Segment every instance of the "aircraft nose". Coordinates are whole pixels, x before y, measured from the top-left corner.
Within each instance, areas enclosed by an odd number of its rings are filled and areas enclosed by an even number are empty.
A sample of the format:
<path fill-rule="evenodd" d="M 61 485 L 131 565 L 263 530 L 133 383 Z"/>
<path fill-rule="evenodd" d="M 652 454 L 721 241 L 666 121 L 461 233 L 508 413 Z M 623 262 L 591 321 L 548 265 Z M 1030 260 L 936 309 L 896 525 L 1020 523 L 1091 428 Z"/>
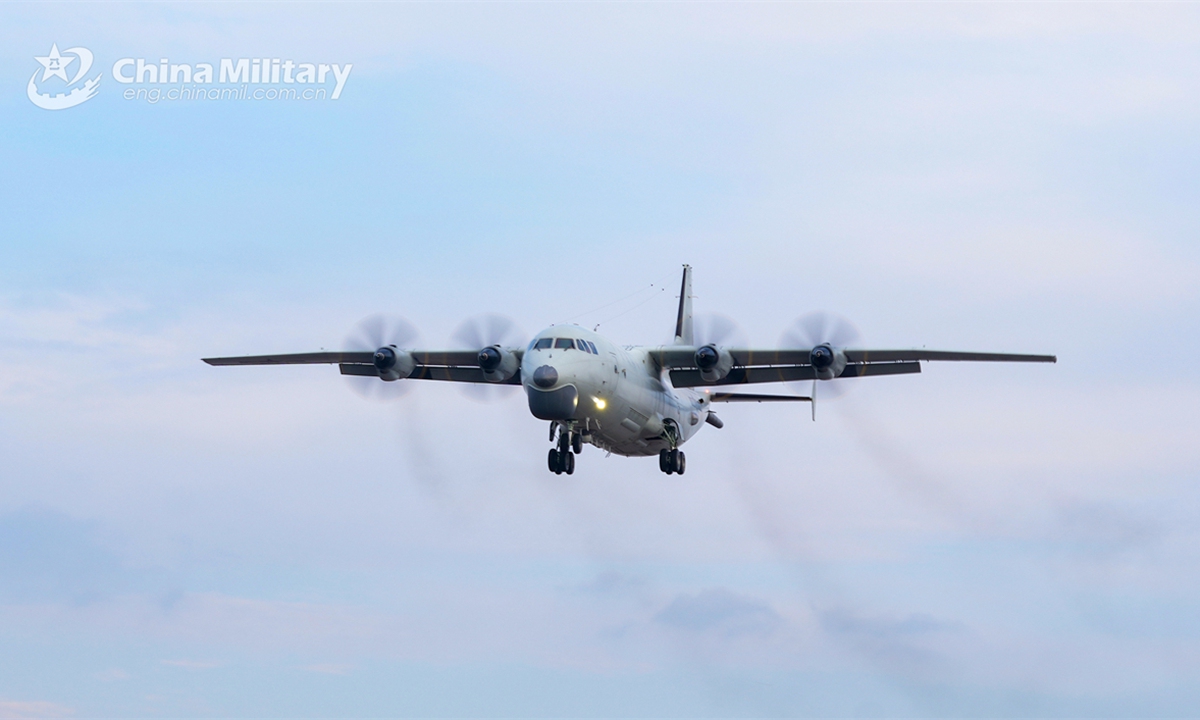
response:
<path fill-rule="evenodd" d="M 548 388 L 552 387 L 557 383 L 559 378 L 557 370 L 553 367 L 548 365 L 542 365 L 535 370 L 532 377 L 534 384 L 542 388 Z"/>

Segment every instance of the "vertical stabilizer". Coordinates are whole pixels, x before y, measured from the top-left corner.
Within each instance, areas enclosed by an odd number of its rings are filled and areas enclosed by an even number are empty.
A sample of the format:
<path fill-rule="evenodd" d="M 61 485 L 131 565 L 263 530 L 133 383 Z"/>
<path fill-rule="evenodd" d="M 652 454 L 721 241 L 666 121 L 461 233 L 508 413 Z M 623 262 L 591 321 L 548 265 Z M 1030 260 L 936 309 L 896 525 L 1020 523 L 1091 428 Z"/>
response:
<path fill-rule="evenodd" d="M 675 332 L 674 343 L 678 345 L 693 345 L 692 284 L 692 268 L 685 264 L 683 268 L 683 274 Z"/>

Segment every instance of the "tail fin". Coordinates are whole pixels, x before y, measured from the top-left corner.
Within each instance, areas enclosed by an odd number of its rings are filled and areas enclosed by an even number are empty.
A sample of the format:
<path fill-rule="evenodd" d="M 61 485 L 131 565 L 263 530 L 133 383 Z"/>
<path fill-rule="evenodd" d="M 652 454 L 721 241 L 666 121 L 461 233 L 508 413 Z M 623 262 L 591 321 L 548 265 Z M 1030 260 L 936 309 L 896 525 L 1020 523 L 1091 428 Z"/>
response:
<path fill-rule="evenodd" d="M 685 264 L 683 268 L 683 275 L 674 341 L 675 345 L 685 345 L 689 346 L 694 344 L 693 333 L 692 300 L 692 280 L 691 276 L 692 268 Z"/>

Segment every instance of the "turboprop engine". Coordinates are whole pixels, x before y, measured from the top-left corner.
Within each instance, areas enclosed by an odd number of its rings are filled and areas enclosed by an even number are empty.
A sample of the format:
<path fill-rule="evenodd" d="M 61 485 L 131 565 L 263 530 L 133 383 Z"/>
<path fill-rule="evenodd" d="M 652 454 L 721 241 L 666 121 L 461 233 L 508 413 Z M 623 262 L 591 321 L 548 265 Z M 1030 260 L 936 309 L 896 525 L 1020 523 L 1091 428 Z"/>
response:
<path fill-rule="evenodd" d="M 478 364 L 483 373 L 485 379 L 489 382 L 498 383 L 506 381 L 513 377 L 520 367 L 520 361 L 516 355 L 502 348 L 498 344 L 481 349 L 478 354 Z"/>
<path fill-rule="evenodd" d="M 713 344 L 708 344 L 697 349 L 695 355 L 695 364 L 699 368 L 702 379 L 707 382 L 716 382 L 726 377 L 732 368 L 734 361 L 732 356 L 728 351 Z"/>
<path fill-rule="evenodd" d="M 830 380 L 840 376 L 848 363 L 844 353 L 840 348 L 836 348 L 827 343 L 812 348 L 810 355 L 810 362 L 818 379 L 825 380 Z"/>
<path fill-rule="evenodd" d="M 409 376 L 417 365 L 411 353 L 398 349 L 394 346 L 389 345 L 378 348 L 373 355 L 372 362 L 380 378 L 385 381 L 395 381 Z"/>

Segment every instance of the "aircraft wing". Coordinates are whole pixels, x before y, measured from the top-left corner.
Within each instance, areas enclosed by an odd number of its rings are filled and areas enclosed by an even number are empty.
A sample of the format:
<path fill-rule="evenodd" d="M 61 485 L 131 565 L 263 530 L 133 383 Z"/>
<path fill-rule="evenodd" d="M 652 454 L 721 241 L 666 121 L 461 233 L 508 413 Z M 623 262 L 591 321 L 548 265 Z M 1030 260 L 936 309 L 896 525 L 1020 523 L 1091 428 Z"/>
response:
<path fill-rule="evenodd" d="M 371 377 L 380 376 L 373 363 L 374 353 L 370 351 L 360 352 L 327 352 L 205 358 L 204 362 L 213 366 L 337 364 L 341 374 Z M 441 350 L 433 351 L 414 350 L 409 351 L 417 365 L 405 378 L 493 384 L 486 380 L 480 367 L 477 350 Z M 520 384 L 520 374 L 519 369 L 511 378 L 498 384 Z M 523 348 L 506 348 L 508 352 L 520 358 L 523 354 Z"/>
<path fill-rule="evenodd" d="M 708 398 L 710 402 L 754 402 L 758 403 L 765 402 L 812 402 L 812 398 L 807 396 L 786 396 L 766 394 L 730 393 L 725 392 L 709 393 Z"/>
<path fill-rule="evenodd" d="M 979 362 L 1015 362 L 1056 363 L 1056 356 L 1052 355 L 947 351 L 917 349 L 881 350 L 845 349 L 844 351 L 849 361 L 862 363 L 908 361 L 956 361 Z"/>
<path fill-rule="evenodd" d="M 810 349 L 782 349 L 772 350 L 725 348 L 733 358 L 734 365 L 726 376 L 714 382 L 704 381 L 695 360 L 696 346 L 666 346 L 651 351 L 651 355 L 660 366 L 669 369 L 672 384 L 677 388 L 814 380 L 817 374 L 810 363 Z M 1010 362 L 1056 362 L 1056 356 L 1049 355 L 947 351 L 919 349 L 843 349 L 847 364 L 838 378 L 920 373 L 922 361 Z"/>
<path fill-rule="evenodd" d="M 373 357 L 373 352 L 327 352 L 227 357 L 202 359 L 206 363 L 213 366 L 281 365 L 298 364 L 362 364 L 371 365 Z"/>

